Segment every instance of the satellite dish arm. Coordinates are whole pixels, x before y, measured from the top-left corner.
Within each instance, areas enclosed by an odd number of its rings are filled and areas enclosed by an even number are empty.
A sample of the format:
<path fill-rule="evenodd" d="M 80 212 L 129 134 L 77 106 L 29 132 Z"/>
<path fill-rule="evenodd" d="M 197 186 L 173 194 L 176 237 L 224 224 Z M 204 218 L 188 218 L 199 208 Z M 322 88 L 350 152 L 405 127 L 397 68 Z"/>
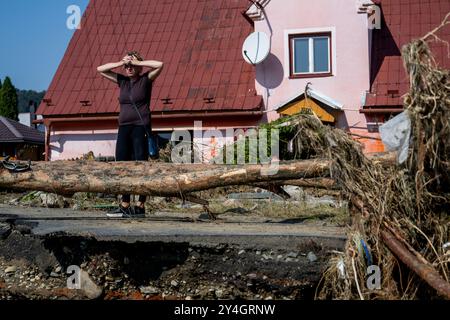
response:
<path fill-rule="evenodd" d="M 244 50 L 244 53 L 247 58 L 252 65 L 255 66 L 256 65 L 250 58 L 247 53 L 247 50 Z"/>
<path fill-rule="evenodd" d="M 260 3 L 256 0 L 248 0 L 251 2 L 259 9 L 263 11 L 264 9 Z"/>

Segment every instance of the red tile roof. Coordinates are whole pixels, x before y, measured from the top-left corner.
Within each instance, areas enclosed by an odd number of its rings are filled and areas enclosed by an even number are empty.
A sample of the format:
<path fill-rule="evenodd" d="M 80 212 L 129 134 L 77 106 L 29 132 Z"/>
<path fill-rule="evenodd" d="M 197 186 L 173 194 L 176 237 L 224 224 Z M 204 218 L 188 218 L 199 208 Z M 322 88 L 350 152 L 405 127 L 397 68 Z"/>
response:
<path fill-rule="evenodd" d="M 45 98 L 51 101 L 41 103 L 37 113 L 49 117 L 53 116 L 103 114 L 119 113 L 118 90 L 115 84 L 102 78 L 96 71 L 96 67 L 104 63 L 119 61 L 127 51 L 138 50 L 144 58 L 163 61 L 165 65 L 164 70 L 154 84 L 151 105 L 152 111 L 202 111 L 209 110 L 232 111 L 261 110 L 262 97 L 255 94 L 255 69 L 244 61 L 241 55 L 241 46 L 247 36 L 254 31 L 252 26 L 241 13 L 248 8 L 248 0 L 191 0 L 187 1 L 171 0 L 137 0 L 130 2 L 126 0 L 91 0 L 82 18 L 81 29 L 76 31 L 46 94 Z M 205 98 L 214 98 L 213 103 L 205 103 Z M 82 100 L 88 100 L 90 105 L 82 106 Z M 164 98 L 170 98 L 169 103 L 163 102 Z"/>
<path fill-rule="evenodd" d="M 44 133 L 39 131 L 35 129 L 22 124 L 18 122 L 2 116 L 0 116 L 0 143 L 19 143 L 23 142 L 39 144 L 44 144 L 45 138 Z"/>
<path fill-rule="evenodd" d="M 365 107 L 380 106 L 402 106 L 402 100 L 401 96 L 407 92 L 409 87 L 409 81 L 403 66 L 401 55 L 401 47 L 415 38 L 420 38 L 438 26 L 450 10 L 450 0 L 379 0 L 375 2 L 381 6 L 383 16 L 382 29 L 373 31 L 371 71 L 371 93 L 367 95 Z M 431 42 L 430 47 L 438 63 L 444 68 L 450 68 L 450 61 L 447 48 L 443 43 Z M 441 39 L 450 42 L 450 26 L 447 26 L 437 33 Z"/>

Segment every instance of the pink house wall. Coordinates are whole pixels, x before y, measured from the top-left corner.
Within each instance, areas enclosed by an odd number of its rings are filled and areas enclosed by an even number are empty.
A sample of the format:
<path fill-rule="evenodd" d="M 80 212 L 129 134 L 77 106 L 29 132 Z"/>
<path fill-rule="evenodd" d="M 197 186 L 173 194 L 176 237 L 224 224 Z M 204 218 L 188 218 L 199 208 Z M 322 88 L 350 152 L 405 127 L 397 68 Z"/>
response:
<path fill-rule="evenodd" d="M 267 110 L 267 119 L 271 121 L 279 117 L 276 111 L 272 111 L 276 106 L 294 96 L 303 92 L 307 83 L 310 82 L 312 88 L 343 104 L 344 112 L 336 124 L 340 127 L 349 128 L 353 131 L 367 130 L 365 116 L 359 112 L 362 105 L 363 94 L 369 90 L 369 33 L 367 15 L 357 13 L 357 0 L 316 0 L 312 1 L 290 0 L 271 0 L 265 7 L 266 16 L 263 14 L 264 19 L 260 21 L 255 21 L 255 31 L 262 31 L 271 37 L 271 54 L 264 62 L 256 66 L 256 91 L 263 96 Z M 289 65 L 287 33 L 294 33 L 301 32 L 332 31 L 332 43 L 333 75 L 329 77 L 315 78 L 289 79 Z"/>
<path fill-rule="evenodd" d="M 116 121 L 103 121 L 99 120 L 94 122 L 59 123 L 52 126 L 50 137 L 50 161 L 76 159 L 92 151 L 95 157 L 101 156 L 106 157 L 115 157 L 116 142 L 118 129 Z M 152 124 L 153 132 L 169 131 L 194 130 L 195 128 L 200 129 L 198 133 L 191 136 L 192 142 L 196 145 L 196 149 L 201 153 L 204 161 L 209 161 L 218 151 L 224 145 L 234 142 L 234 135 L 244 129 L 255 127 L 258 125 L 258 120 L 253 118 L 248 118 L 222 117 L 220 120 L 216 119 L 202 119 L 200 116 L 199 119 L 192 118 L 180 119 L 166 118 L 168 119 L 153 119 Z M 201 121 L 196 127 L 196 121 Z M 233 130 L 233 134 L 226 130 Z"/>

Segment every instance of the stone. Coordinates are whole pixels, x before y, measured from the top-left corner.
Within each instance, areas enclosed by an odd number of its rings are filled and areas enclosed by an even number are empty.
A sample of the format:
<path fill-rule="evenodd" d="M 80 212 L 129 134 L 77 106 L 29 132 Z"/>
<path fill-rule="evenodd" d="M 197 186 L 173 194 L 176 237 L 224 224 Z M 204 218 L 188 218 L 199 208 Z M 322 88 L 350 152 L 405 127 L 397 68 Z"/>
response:
<path fill-rule="evenodd" d="M 292 199 L 297 200 L 304 200 L 305 196 L 305 194 L 301 187 L 286 185 L 288 186 L 283 186 L 284 191 L 288 193 Z"/>
<path fill-rule="evenodd" d="M 152 295 L 157 294 L 159 293 L 159 289 L 155 287 L 151 286 L 141 286 L 139 289 L 141 293 L 148 295 Z"/>
<path fill-rule="evenodd" d="M 59 276 L 59 274 L 55 272 L 51 272 L 50 275 L 50 277 L 54 278 L 58 278 Z"/>
<path fill-rule="evenodd" d="M 223 298 L 224 294 L 224 291 L 221 289 L 216 289 L 215 292 L 216 297 L 220 299 Z"/>
<path fill-rule="evenodd" d="M 289 252 L 287 256 L 291 258 L 297 258 L 298 257 L 298 253 L 294 252 Z"/>
<path fill-rule="evenodd" d="M 59 266 L 55 268 L 55 272 L 58 273 L 60 273 L 62 271 L 62 267 Z"/>
<path fill-rule="evenodd" d="M 246 252 L 244 251 L 246 250 L 240 250 L 238 253 L 238 255 L 240 255 Z"/>
<path fill-rule="evenodd" d="M 252 274 L 248 274 L 247 277 L 251 279 L 256 279 L 257 277 L 258 276 L 254 273 L 250 273 Z"/>
<path fill-rule="evenodd" d="M 11 231 L 11 226 L 9 224 L 5 223 L 0 223 L 0 239 L 4 239 L 8 237 Z"/>
<path fill-rule="evenodd" d="M 49 193 L 42 193 L 39 195 L 41 200 L 42 204 L 49 208 L 63 208 L 66 206 L 67 202 L 62 196 L 58 196 L 57 194 Z"/>
<path fill-rule="evenodd" d="M 317 256 L 312 252 L 310 252 L 307 254 L 307 258 L 310 262 L 314 262 L 318 260 Z"/>
<path fill-rule="evenodd" d="M 14 266 L 10 266 L 6 268 L 5 271 L 6 274 L 15 273 L 17 270 L 18 269 Z"/>
<path fill-rule="evenodd" d="M 89 274 L 85 271 L 81 269 L 80 278 L 81 282 L 80 284 L 80 288 L 88 299 L 95 299 L 99 297 L 100 297 L 103 292 L 103 289 L 96 284 L 91 278 Z"/>
<path fill-rule="evenodd" d="M 172 285 L 170 286 L 177 287 L 178 287 L 179 283 L 175 280 L 172 280 L 170 284 Z"/>

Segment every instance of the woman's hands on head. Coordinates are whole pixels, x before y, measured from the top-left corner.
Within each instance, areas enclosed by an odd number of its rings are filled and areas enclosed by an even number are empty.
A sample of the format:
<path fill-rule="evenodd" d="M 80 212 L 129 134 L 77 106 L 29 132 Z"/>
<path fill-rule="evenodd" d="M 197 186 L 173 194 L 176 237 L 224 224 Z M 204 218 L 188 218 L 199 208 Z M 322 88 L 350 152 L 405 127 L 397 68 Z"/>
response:
<path fill-rule="evenodd" d="M 133 63 L 131 62 L 135 59 L 134 58 L 133 56 L 126 55 L 122 60 L 122 61 L 124 65 L 131 64 Z"/>

